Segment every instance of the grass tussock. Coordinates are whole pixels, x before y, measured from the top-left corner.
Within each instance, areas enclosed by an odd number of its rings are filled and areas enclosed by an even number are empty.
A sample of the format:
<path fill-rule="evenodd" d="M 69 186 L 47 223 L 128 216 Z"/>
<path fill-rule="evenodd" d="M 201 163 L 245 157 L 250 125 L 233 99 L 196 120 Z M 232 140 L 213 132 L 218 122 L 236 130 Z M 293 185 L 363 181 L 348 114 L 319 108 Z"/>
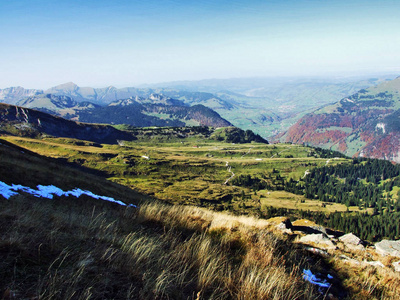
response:
<path fill-rule="evenodd" d="M 301 279 L 301 266 L 294 262 L 297 249 L 290 249 L 294 252 L 289 255 L 286 242 L 272 234 L 263 222 L 255 219 L 238 218 L 197 208 L 170 206 L 154 203 L 142 206 L 138 209 L 125 208 L 83 197 L 76 199 L 61 197 L 51 200 L 33 198 L 28 195 L 20 195 L 8 200 L 0 199 L 1 240 L 0 245 L 0 287 L 4 298 L 67 299 L 315 299 L 318 295 L 315 288 Z"/>
<path fill-rule="evenodd" d="M 1 296 L 6 299 L 229 299 L 323 299 L 328 294 L 322 294 L 312 285 L 303 280 L 302 273 L 304 268 L 329 272 L 339 279 L 349 299 L 396 299 L 400 288 L 400 276 L 391 269 L 345 263 L 334 255 L 327 261 L 306 253 L 302 248 L 275 232 L 274 226 L 267 221 L 249 217 L 240 217 L 196 207 L 167 205 L 155 202 L 140 205 L 138 209 L 123 207 L 85 197 L 75 198 L 59 197 L 53 200 L 38 199 L 28 195 L 19 195 L 8 200 L 0 199 L 0 290 Z M 360 255 L 369 255 L 353 252 L 352 256 L 356 258 Z M 386 264 L 390 264 L 393 260 L 388 258 Z"/>
<path fill-rule="evenodd" d="M 385 268 L 368 265 L 365 261 L 370 260 L 385 262 L 387 260 L 391 261 L 395 258 L 391 257 L 382 258 L 381 256 L 372 255 L 366 251 L 353 251 L 345 254 L 352 255 L 354 259 L 359 260 L 358 264 L 344 261 L 338 258 L 338 256 L 334 256 L 329 260 L 333 268 L 338 271 L 339 276 L 343 277 L 343 283 L 349 290 L 351 296 L 350 299 L 386 299 L 390 300 L 399 299 L 400 285 L 400 274 L 391 269 L 389 264 Z"/>

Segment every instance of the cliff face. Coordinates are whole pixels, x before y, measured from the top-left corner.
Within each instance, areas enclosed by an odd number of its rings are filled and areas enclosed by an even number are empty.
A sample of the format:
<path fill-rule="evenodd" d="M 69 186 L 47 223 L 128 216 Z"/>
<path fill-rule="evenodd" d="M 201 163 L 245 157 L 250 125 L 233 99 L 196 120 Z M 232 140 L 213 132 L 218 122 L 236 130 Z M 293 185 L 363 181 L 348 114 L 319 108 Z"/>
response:
<path fill-rule="evenodd" d="M 321 108 L 305 116 L 289 129 L 284 138 L 285 142 L 302 143 L 314 146 L 318 146 L 338 150 L 350 156 L 361 156 L 391 160 L 400 164 L 400 77 L 386 82 L 366 90 L 364 89 L 353 95 L 343 99 L 336 103 Z"/>

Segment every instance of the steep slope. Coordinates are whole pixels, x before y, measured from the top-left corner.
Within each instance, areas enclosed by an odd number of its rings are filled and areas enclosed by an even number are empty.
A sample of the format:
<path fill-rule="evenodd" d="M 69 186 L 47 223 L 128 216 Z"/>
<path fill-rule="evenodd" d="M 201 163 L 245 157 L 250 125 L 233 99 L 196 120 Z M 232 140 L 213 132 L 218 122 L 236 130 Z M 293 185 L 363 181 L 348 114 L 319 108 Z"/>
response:
<path fill-rule="evenodd" d="M 286 142 L 303 143 L 338 150 L 348 155 L 355 156 L 363 156 L 375 158 L 386 159 L 400 163 L 400 77 L 393 80 L 388 81 L 368 89 L 363 89 L 351 96 L 343 99 L 336 103 L 321 108 L 311 113 L 306 115 L 290 128 L 284 138 Z"/>
<path fill-rule="evenodd" d="M 127 132 L 120 131 L 110 126 L 104 125 L 97 125 L 80 123 L 53 116 L 49 114 L 34 110 L 6 104 L 0 103 L 0 134 L 9 134 L 34 137 L 43 136 L 67 137 L 102 143 L 117 143 L 118 140 L 133 140 L 136 138 Z"/>

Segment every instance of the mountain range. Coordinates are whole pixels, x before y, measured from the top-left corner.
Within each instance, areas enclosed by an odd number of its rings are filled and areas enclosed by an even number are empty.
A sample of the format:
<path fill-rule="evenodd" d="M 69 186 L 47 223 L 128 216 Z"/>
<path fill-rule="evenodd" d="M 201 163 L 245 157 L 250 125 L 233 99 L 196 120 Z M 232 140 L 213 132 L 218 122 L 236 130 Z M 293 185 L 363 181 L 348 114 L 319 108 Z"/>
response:
<path fill-rule="evenodd" d="M 57 96 L 67 96 L 77 102 L 90 102 L 94 105 L 106 106 L 114 101 L 136 97 L 148 98 L 152 94 L 159 94 L 181 101 L 190 106 L 201 104 L 216 111 L 221 117 L 227 120 L 235 126 L 245 129 L 249 129 L 269 139 L 285 131 L 305 114 L 314 110 L 325 104 L 331 103 L 352 94 L 361 89 L 370 87 L 386 80 L 394 78 L 391 74 L 386 76 L 377 78 L 361 77 L 325 78 L 248 78 L 216 79 L 193 81 L 172 82 L 121 88 L 110 86 L 103 88 L 81 87 L 71 82 L 62 84 L 46 90 L 26 90 L 21 87 L 0 89 L 0 101 L 10 104 L 22 104 L 18 102 L 31 96 L 51 94 Z M 81 107 L 77 110 L 85 109 Z"/>
<path fill-rule="evenodd" d="M 79 102 L 73 99 L 69 96 L 49 94 L 38 94 L 16 102 L 20 106 L 35 109 L 72 120 L 91 123 L 124 124 L 141 127 L 146 126 L 175 126 L 200 125 L 218 127 L 232 126 L 231 123 L 220 117 L 220 115 L 211 109 L 202 105 L 197 105 L 189 106 L 182 101 L 156 94 L 151 94 L 147 97 L 143 97 L 137 96 L 126 99 L 116 100 L 104 106 L 87 101 Z"/>
<path fill-rule="evenodd" d="M 365 156 L 385 159 L 400 162 L 399 127 L 399 77 L 392 80 L 382 78 L 362 79 L 352 80 L 343 79 L 328 81 L 318 80 L 314 82 L 308 81 L 278 79 L 274 80 L 244 80 L 236 79 L 221 81 L 215 80 L 196 82 L 182 82 L 161 84 L 157 86 L 128 87 L 119 89 L 112 86 L 105 88 L 80 87 L 73 83 L 67 83 L 45 90 L 25 89 L 18 87 L 0 90 L 0 101 L 28 108 L 35 109 L 75 121 L 94 123 L 121 124 L 136 126 L 190 126 L 203 125 L 217 127 L 235 126 L 245 129 L 250 129 L 264 137 L 276 134 L 275 141 L 307 144 L 337 150 L 351 156 Z M 346 95 L 338 101 L 331 101 L 340 95 Z"/>

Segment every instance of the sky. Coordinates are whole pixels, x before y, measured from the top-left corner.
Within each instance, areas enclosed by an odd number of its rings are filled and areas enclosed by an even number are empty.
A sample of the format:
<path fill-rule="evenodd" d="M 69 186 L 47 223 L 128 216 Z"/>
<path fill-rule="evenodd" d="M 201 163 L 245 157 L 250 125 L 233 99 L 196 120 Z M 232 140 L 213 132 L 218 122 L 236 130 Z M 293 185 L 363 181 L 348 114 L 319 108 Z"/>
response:
<path fill-rule="evenodd" d="M 340 0 L 221 0 L 150 0 L 146 1 L 126 0 L 72 0 L 64 1 L 24 0 L 12 1 L 0 0 L 0 88 L 15 86 L 46 89 L 59 84 L 72 81 L 80 86 L 104 87 L 111 85 L 118 87 L 133 86 L 149 83 L 216 78 L 266 77 L 283 76 L 340 76 L 382 73 L 400 73 L 400 1 Z"/>

